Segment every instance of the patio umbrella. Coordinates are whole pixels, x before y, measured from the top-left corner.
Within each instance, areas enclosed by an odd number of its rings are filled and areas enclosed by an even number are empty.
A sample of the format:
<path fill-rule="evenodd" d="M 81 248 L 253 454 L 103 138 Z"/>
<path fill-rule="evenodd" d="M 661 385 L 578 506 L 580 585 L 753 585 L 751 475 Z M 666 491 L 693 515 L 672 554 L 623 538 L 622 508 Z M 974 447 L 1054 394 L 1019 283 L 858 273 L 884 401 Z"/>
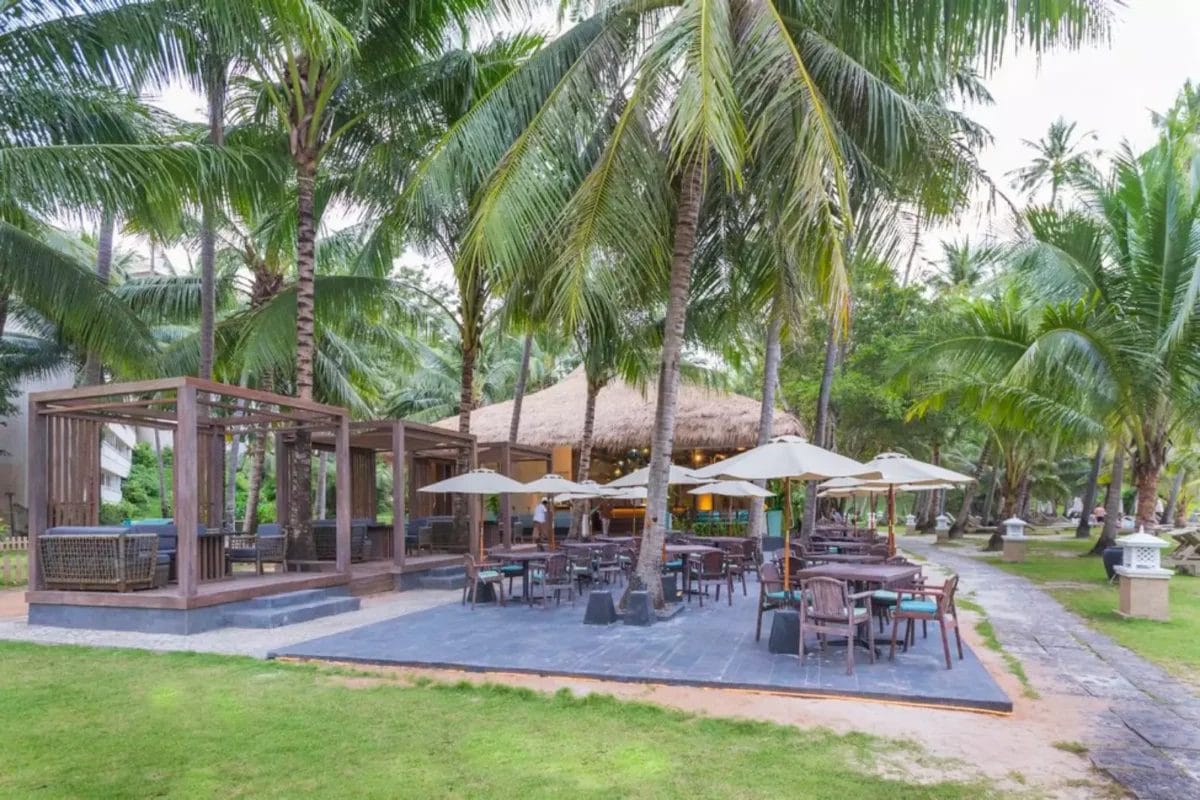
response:
<path fill-rule="evenodd" d="M 694 470 L 672 464 L 669 468 L 668 485 L 692 485 L 706 483 L 712 479 L 697 478 Z M 622 488 L 647 486 L 650 468 L 647 466 L 629 473 L 609 482 L 606 486 L 612 488 Z"/>
<path fill-rule="evenodd" d="M 469 495 L 485 495 L 519 493 L 526 491 L 525 486 L 519 482 L 486 468 L 479 468 L 417 489 L 419 492 L 434 493 L 453 493 Z M 482 554 L 482 520 L 480 520 L 478 552 Z"/>
<path fill-rule="evenodd" d="M 579 495 L 591 494 L 592 490 L 588 485 L 569 480 L 553 473 L 549 473 L 523 485 L 523 491 L 555 496 L 564 494 Z M 550 523 L 550 546 L 552 550 L 556 547 L 554 522 L 552 517 Z M 593 482 L 592 486 L 599 486 Z"/>
<path fill-rule="evenodd" d="M 796 436 L 782 436 L 771 439 L 768 443 L 694 471 L 698 477 L 713 478 L 729 478 L 749 480 L 784 479 L 786 496 L 785 547 L 790 549 L 790 512 L 791 480 L 822 480 L 838 477 L 852 477 L 866 479 L 877 479 L 883 477 L 879 471 L 849 458 L 809 443 L 804 438 Z M 790 562 L 785 561 L 784 580 L 785 591 L 790 590 Z"/>
<path fill-rule="evenodd" d="M 886 488 L 888 499 L 888 555 L 895 555 L 895 494 L 898 487 L 906 486 L 913 490 L 931 490 L 942 488 L 942 484 L 960 485 L 974 481 L 972 477 L 937 465 L 926 463 L 898 453 L 881 453 L 865 465 L 879 472 L 879 477 L 870 479 L 866 482 Z"/>
<path fill-rule="evenodd" d="M 723 496 L 729 498 L 730 526 L 732 525 L 732 498 L 736 497 L 749 498 L 762 498 L 771 497 L 775 494 L 748 481 L 730 480 L 728 481 L 719 481 L 702 485 L 696 488 L 689 490 L 688 494 L 697 495 L 709 494 Z"/>
<path fill-rule="evenodd" d="M 887 495 L 889 485 L 876 481 L 863 481 L 845 479 L 832 479 L 821 484 L 818 497 L 825 498 L 870 497 L 873 505 L 875 497 L 880 494 Z M 926 485 L 904 484 L 894 486 L 895 493 L 905 492 L 953 489 L 956 484 L 948 483 Z M 873 528 L 875 524 L 875 515 L 873 507 L 869 512 L 869 523 Z"/>

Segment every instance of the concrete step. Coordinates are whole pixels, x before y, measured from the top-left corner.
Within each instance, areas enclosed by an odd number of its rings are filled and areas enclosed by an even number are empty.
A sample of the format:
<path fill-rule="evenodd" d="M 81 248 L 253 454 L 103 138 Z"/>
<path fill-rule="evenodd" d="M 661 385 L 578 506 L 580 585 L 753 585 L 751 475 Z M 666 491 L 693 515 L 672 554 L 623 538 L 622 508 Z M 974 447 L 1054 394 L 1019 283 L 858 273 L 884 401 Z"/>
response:
<path fill-rule="evenodd" d="M 356 597 L 334 596 L 290 605 L 249 608 L 228 612 L 226 616 L 226 624 L 231 627 L 252 628 L 274 628 L 356 610 L 360 607 L 360 599 Z"/>
<path fill-rule="evenodd" d="M 252 609 L 273 608 L 310 603 L 340 594 L 327 588 L 318 588 L 291 592 L 260 597 L 249 600 L 242 604 L 242 608 Z"/>
<path fill-rule="evenodd" d="M 423 574 L 419 577 L 419 586 L 424 589 L 435 589 L 446 590 L 461 589 L 466 583 L 465 569 L 459 567 L 452 573 L 434 574 L 434 570 Z"/>

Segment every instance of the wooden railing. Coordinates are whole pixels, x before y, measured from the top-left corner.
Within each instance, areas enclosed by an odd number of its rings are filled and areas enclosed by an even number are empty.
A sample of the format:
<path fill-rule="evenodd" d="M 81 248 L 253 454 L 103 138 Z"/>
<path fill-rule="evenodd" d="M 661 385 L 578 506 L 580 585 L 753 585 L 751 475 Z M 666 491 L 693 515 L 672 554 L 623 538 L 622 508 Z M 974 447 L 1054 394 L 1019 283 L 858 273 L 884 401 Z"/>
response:
<path fill-rule="evenodd" d="M 6 537 L 0 539 L 0 587 L 20 586 L 28 582 L 28 537 Z"/>

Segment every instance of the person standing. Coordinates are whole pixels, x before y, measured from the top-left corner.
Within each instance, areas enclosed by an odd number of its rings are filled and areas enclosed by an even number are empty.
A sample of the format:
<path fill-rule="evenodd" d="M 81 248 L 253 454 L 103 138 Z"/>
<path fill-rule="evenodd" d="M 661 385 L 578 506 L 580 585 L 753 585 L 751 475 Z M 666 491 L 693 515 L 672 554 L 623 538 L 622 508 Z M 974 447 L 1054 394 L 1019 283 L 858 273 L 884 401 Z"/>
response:
<path fill-rule="evenodd" d="M 533 528 L 535 544 L 541 545 L 546 535 L 546 526 L 549 515 L 549 499 L 543 498 L 535 508 L 533 516 Z"/>

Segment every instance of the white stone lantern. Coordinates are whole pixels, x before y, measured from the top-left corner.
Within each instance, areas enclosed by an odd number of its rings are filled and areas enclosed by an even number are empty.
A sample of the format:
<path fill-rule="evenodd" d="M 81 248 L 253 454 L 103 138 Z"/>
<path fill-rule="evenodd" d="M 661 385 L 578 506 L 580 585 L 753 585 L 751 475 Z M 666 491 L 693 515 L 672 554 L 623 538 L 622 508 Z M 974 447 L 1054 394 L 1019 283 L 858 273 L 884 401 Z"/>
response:
<path fill-rule="evenodd" d="M 1161 551 L 1170 545 L 1166 541 L 1139 529 L 1137 533 L 1116 539 L 1116 545 L 1122 548 L 1122 564 L 1115 568 L 1119 584 L 1119 612 L 1122 616 L 1145 618 L 1164 621 L 1169 619 L 1169 605 L 1168 582 L 1173 573 L 1161 566 Z"/>
<path fill-rule="evenodd" d="M 1028 539 L 1025 535 L 1026 522 L 1015 516 L 1002 523 L 1004 528 L 1002 556 L 1002 561 L 1010 563 L 1019 563 L 1024 562 L 1026 556 Z"/>
<path fill-rule="evenodd" d="M 1116 545 L 1122 548 L 1122 564 L 1115 569 L 1120 574 L 1171 576 L 1171 571 L 1161 568 L 1161 553 L 1164 548 L 1170 546 L 1168 542 L 1158 537 L 1146 533 L 1140 528 L 1137 533 L 1116 539 Z"/>
<path fill-rule="evenodd" d="M 936 517 L 935 522 L 935 531 L 937 542 L 946 541 L 949 537 L 949 533 L 951 518 L 943 512 Z"/>
<path fill-rule="evenodd" d="M 906 515 L 905 520 L 905 525 L 906 529 L 910 532 L 915 529 L 916 523 L 916 516 L 910 513 Z"/>
<path fill-rule="evenodd" d="M 1021 539 L 1025 538 L 1025 530 L 1028 524 L 1023 520 L 1015 516 L 1003 522 L 1006 538 L 1017 538 Z"/>

